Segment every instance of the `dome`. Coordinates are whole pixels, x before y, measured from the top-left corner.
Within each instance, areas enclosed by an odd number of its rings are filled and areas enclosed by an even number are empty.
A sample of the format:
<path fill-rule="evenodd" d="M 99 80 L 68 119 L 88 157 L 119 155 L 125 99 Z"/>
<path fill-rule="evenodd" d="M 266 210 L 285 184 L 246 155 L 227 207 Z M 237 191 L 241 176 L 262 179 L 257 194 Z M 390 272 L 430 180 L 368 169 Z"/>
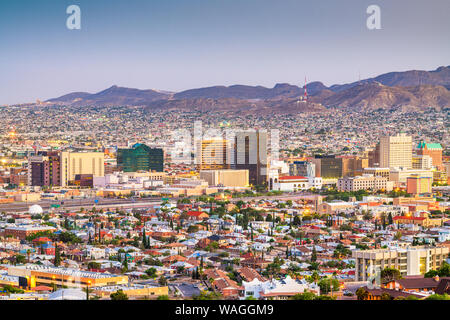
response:
<path fill-rule="evenodd" d="M 61 289 L 54 292 L 49 295 L 48 300 L 86 300 L 86 293 L 79 289 Z"/>
<path fill-rule="evenodd" d="M 29 207 L 29 213 L 33 215 L 42 214 L 43 212 L 43 211 L 42 207 L 36 204 L 37 205 L 31 205 L 33 206 Z"/>

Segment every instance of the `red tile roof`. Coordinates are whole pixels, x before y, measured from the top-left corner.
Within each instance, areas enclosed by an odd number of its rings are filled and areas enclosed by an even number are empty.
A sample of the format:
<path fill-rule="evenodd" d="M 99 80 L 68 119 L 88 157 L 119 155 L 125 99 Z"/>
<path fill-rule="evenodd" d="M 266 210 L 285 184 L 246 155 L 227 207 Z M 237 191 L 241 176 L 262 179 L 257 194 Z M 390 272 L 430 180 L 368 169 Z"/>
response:
<path fill-rule="evenodd" d="M 392 219 L 394 220 L 406 220 L 404 219 L 409 220 L 416 220 L 420 221 L 425 220 L 425 217 L 417 217 L 401 216 L 397 216 Z"/>
<path fill-rule="evenodd" d="M 308 180 L 308 178 L 303 176 L 282 176 L 284 177 L 279 177 L 279 180 L 295 180 L 304 179 Z"/>

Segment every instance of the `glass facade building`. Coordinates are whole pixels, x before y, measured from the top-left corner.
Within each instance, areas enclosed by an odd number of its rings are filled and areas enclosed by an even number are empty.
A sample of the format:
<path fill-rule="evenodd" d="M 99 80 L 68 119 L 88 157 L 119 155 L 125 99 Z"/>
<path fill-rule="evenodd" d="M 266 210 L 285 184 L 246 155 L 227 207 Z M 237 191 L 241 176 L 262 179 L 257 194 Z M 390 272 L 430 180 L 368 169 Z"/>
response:
<path fill-rule="evenodd" d="M 164 166 L 164 153 L 163 149 L 157 148 L 151 148 L 143 144 L 135 144 L 129 149 L 118 149 L 117 154 L 117 166 L 125 172 L 150 171 L 163 172 Z"/>

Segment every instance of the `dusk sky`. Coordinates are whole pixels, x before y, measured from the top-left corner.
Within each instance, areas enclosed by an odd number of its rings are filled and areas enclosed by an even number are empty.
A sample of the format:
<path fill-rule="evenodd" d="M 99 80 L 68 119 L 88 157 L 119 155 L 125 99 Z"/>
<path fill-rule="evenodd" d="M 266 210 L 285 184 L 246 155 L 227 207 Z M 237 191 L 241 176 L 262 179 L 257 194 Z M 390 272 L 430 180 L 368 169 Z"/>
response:
<path fill-rule="evenodd" d="M 415 0 L 319 0 L 315 1 L 289 0 L 86 0 L 1 0 L 0 5 L 0 104 L 32 102 L 38 99 L 44 100 L 75 91 L 97 92 L 113 85 L 147 89 L 178 91 L 205 86 L 241 84 L 273 87 L 276 83 L 285 82 L 303 86 L 305 75 L 309 81 L 322 81 L 327 85 L 357 81 L 359 73 L 363 79 L 387 72 L 415 69 L 434 70 L 439 66 L 450 65 L 450 0 L 421 1 Z M 374 3 L 381 7 L 381 30 L 369 30 L 366 26 L 366 7 Z M 81 30 L 66 29 L 66 7 L 75 3 L 81 7 Z"/>

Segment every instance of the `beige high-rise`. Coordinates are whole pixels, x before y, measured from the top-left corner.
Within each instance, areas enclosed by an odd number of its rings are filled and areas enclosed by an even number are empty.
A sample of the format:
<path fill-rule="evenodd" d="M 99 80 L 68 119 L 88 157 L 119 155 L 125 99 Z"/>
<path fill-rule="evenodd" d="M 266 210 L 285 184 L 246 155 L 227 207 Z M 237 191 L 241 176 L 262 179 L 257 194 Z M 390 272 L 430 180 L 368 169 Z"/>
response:
<path fill-rule="evenodd" d="M 402 133 L 395 136 L 387 136 L 381 137 L 380 142 L 380 167 L 384 168 L 401 167 L 408 168 L 412 168 L 412 137 Z"/>
<path fill-rule="evenodd" d="M 230 145 L 229 141 L 217 138 L 216 139 L 202 140 L 197 141 L 197 165 L 198 169 L 202 170 L 221 169 L 229 169 L 230 167 L 229 153 Z"/>
<path fill-rule="evenodd" d="M 68 182 L 75 179 L 75 175 L 80 174 L 91 174 L 95 177 L 104 176 L 104 152 L 61 152 L 61 186 L 67 186 Z"/>

